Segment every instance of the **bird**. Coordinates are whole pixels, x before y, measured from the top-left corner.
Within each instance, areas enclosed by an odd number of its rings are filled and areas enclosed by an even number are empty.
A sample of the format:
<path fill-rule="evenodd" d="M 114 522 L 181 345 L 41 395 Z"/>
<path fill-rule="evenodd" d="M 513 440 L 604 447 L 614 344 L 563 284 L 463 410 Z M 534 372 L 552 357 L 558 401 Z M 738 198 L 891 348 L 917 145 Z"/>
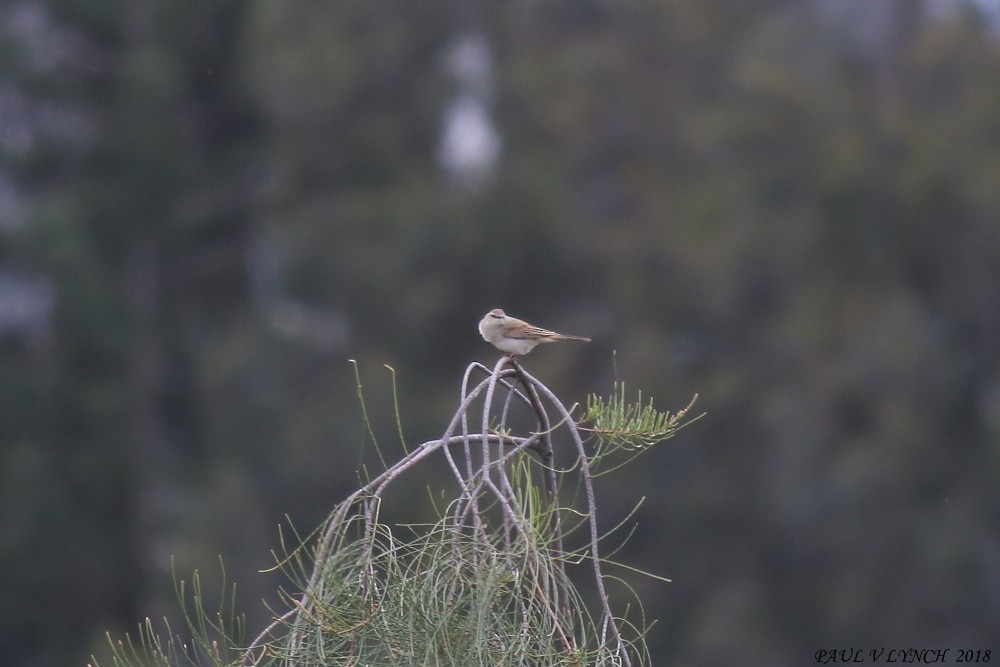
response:
<path fill-rule="evenodd" d="M 502 309 L 493 309 L 486 314 L 480 322 L 478 327 L 483 339 L 492 344 L 498 349 L 511 355 L 526 355 L 539 344 L 565 340 L 585 342 L 591 342 L 591 338 L 561 334 L 535 326 L 516 318 L 506 315 Z"/>

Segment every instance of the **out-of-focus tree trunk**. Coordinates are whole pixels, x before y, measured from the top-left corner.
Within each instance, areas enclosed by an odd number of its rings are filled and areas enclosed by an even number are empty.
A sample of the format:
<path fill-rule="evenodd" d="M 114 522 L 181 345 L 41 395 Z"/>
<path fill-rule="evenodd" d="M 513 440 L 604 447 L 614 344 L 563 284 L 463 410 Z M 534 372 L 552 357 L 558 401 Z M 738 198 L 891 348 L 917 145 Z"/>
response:
<path fill-rule="evenodd" d="M 878 103 L 880 115 L 884 120 L 894 118 L 899 112 L 906 84 L 906 66 L 904 59 L 910 43 L 922 24 L 925 10 L 923 0 L 884 0 L 873 5 L 872 12 L 875 21 L 872 46 L 875 57 L 875 97 Z"/>
<path fill-rule="evenodd" d="M 180 482 L 180 463 L 164 410 L 164 400 L 168 361 L 165 354 L 159 320 L 162 309 L 162 279 L 156 240 L 147 235 L 136 242 L 131 251 L 127 273 L 127 298 L 134 321 L 134 330 L 128 353 L 130 467 L 134 478 L 133 506 L 130 513 L 134 522 L 132 534 L 142 582 L 169 582 L 171 556 L 179 552 L 178 522 L 182 517 L 184 491 Z M 145 613 L 171 610 L 172 595 L 153 585 L 140 592 L 136 602 Z"/>

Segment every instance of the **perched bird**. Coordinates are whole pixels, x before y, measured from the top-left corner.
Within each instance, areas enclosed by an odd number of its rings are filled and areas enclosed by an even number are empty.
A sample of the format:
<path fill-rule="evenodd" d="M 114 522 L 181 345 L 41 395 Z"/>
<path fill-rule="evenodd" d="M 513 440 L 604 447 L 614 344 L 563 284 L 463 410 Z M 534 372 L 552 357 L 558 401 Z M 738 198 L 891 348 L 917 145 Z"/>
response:
<path fill-rule="evenodd" d="M 514 355 L 522 355 L 526 354 L 539 344 L 567 340 L 588 342 L 592 340 L 585 337 L 565 335 L 537 327 L 521 320 L 508 316 L 500 309 L 494 309 L 485 315 L 479 324 L 479 330 L 483 338 L 502 351 Z"/>

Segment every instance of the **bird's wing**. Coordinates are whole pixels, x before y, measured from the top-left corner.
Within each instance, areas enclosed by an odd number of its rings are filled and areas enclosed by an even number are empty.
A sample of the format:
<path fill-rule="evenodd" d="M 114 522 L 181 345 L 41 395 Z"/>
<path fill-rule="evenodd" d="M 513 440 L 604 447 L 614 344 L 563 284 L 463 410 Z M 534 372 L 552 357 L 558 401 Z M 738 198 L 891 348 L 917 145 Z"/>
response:
<path fill-rule="evenodd" d="M 515 320 L 504 323 L 503 330 L 503 336 L 515 339 L 528 339 L 547 338 L 560 335 L 555 332 L 531 325 L 519 320 Z"/>

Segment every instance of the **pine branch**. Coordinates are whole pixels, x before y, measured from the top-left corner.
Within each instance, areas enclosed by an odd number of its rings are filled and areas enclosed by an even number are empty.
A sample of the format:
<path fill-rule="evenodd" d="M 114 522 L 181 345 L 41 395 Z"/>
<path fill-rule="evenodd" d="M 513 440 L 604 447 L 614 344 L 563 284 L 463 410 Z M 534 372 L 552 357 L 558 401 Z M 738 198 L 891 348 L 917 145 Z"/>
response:
<path fill-rule="evenodd" d="M 610 397 L 606 398 L 596 395 L 589 395 L 585 413 L 577 427 L 582 431 L 592 433 L 598 440 L 600 449 L 615 448 L 627 451 L 643 450 L 674 436 L 679 429 L 701 418 L 705 413 L 683 422 L 699 396 L 694 395 L 687 406 L 673 414 L 655 409 L 651 398 L 647 404 L 643 403 L 641 391 L 637 395 L 637 400 L 633 403 L 626 400 L 624 383 L 616 382 Z M 590 423 L 589 427 L 581 426 Z"/>
<path fill-rule="evenodd" d="M 207 614 L 197 577 L 191 589 L 191 613 L 185 616 L 192 642 L 162 641 L 149 623 L 140 629 L 139 644 L 118 642 L 114 655 L 114 667 L 193 664 L 233 667 L 350 664 L 463 666 L 485 664 L 501 667 L 576 665 L 592 667 L 628 667 L 651 664 L 644 639 L 648 626 L 635 624 L 613 610 L 605 588 L 604 557 L 593 483 L 595 466 L 607 452 L 637 453 L 677 433 L 694 402 L 672 415 L 643 402 L 627 403 L 624 386 L 617 383 L 610 398 L 589 397 L 585 416 L 578 424 L 557 396 L 513 358 L 505 355 L 492 369 L 474 363 L 466 369 L 458 408 L 442 436 L 406 451 L 400 460 L 362 482 L 358 489 L 335 507 L 325 524 L 287 546 L 277 562 L 299 593 L 280 595 L 285 609 L 247 646 L 241 647 L 221 618 Z M 459 489 L 451 502 L 440 507 L 432 523 L 401 526 L 381 518 L 387 491 L 426 457 L 442 456 Z M 566 569 L 589 565 L 591 591 L 581 593 Z M 570 476 L 577 475 L 582 495 L 563 506 L 559 490 Z M 513 427 L 519 412 L 534 417 L 537 427 L 526 434 Z M 568 554 L 563 547 L 566 537 L 579 531 L 578 547 Z M 596 453 L 585 450 L 585 432 L 598 443 Z M 187 604 L 187 588 L 181 585 L 177 594 Z M 364 402 L 360 379 L 356 376 L 358 396 Z M 596 599 L 594 614 L 584 600 Z"/>

